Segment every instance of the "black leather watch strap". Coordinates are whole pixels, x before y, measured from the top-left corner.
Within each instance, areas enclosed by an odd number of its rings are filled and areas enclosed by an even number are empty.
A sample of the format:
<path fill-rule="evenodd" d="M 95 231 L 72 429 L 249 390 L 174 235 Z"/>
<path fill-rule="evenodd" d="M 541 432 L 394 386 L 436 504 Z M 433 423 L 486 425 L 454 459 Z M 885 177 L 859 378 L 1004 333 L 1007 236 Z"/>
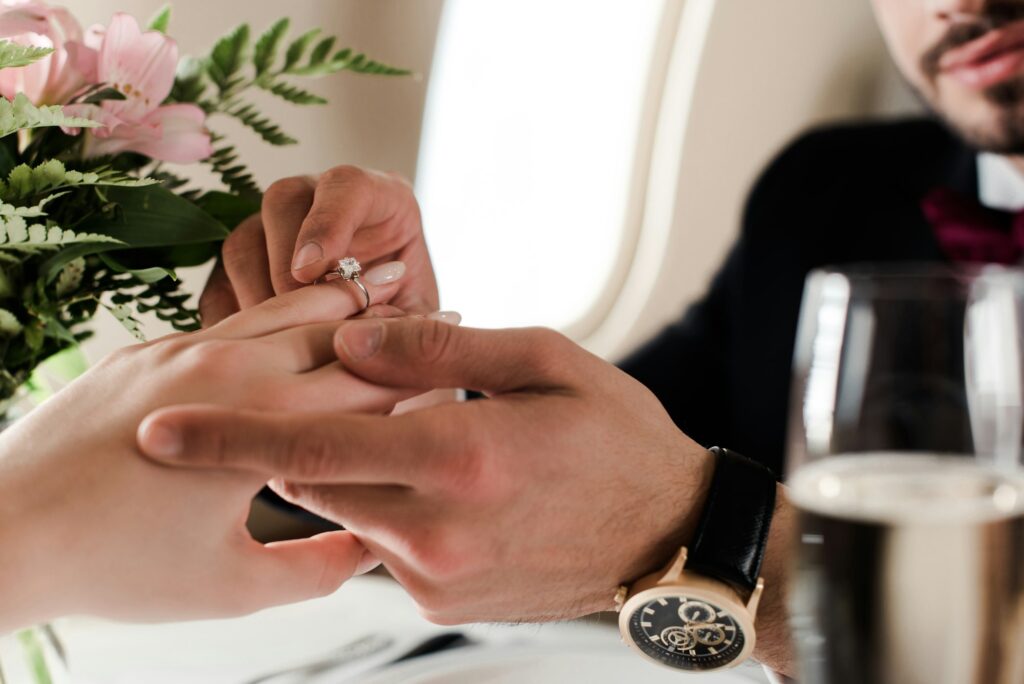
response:
<path fill-rule="evenodd" d="M 714 447 L 709 450 L 715 455 L 716 465 L 704 508 L 693 542 L 689 546 L 686 567 L 708 576 L 728 582 L 748 590 L 753 590 L 757 583 L 766 545 L 776 499 L 776 478 L 767 467 L 726 449 Z"/>

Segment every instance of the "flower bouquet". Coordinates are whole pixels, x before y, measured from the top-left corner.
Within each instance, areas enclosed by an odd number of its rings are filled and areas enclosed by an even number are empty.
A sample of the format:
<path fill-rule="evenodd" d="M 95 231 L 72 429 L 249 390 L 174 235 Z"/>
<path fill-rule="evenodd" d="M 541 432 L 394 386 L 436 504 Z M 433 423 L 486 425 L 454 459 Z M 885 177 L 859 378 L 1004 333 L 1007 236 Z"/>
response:
<path fill-rule="evenodd" d="M 90 334 L 88 322 L 104 308 L 141 340 L 139 315 L 151 312 L 180 330 L 195 330 L 201 322 L 176 278 L 174 269 L 202 264 L 217 257 L 221 243 L 233 227 L 260 208 L 261 193 L 233 146 L 213 130 L 218 119 L 235 118 L 270 145 L 290 145 L 297 141 L 260 113 L 254 93 L 304 106 L 326 104 L 326 100 L 300 86 L 297 81 L 342 72 L 394 76 L 409 72 L 374 61 L 351 49 L 335 49 L 336 38 L 321 36 L 318 28 L 289 39 L 289 19 L 281 19 L 256 38 L 244 23 L 219 40 L 205 57 L 180 59 L 176 43 L 167 34 L 171 11 L 165 7 L 143 29 L 134 17 L 117 13 L 108 25 L 84 29 L 68 10 L 36 0 L 0 1 L 0 417 L 43 361 L 76 346 Z M 206 164 L 221 181 L 221 188 L 195 188 L 164 164 Z M 38 632 L 21 635 L 27 651 L 39 660 Z M 37 681 L 48 681 L 46 670 L 38 661 L 31 668 Z"/>

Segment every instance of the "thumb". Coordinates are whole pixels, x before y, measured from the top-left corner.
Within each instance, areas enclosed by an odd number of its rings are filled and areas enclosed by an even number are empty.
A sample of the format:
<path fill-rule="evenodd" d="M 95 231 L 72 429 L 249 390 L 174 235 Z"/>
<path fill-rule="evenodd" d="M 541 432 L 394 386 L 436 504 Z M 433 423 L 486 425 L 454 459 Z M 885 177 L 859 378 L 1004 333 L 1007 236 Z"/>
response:
<path fill-rule="evenodd" d="M 574 366 L 574 355 L 582 351 L 563 336 L 551 330 L 538 328 L 495 330 L 463 328 L 435 319 L 410 317 L 399 319 L 345 322 L 335 334 L 335 350 L 342 364 L 351 372 L 370 382 L 387 386 L 421 389 L 460 388 L 493 393 L 563 386 L 569 379 L 568 373 Z"/>
<path fill-rule="evenodd" d="M 306 600 L 331 594 L 366 565 L 367 551 L 352 533 L 345 531 L 334 531 L 320 534 L 310 538 L 271 543 L 266 545 L 253 544 L 240 560 L 237 570 L 239 579 L 238 588 L 247 594 L 239 598 L 239 604 L 254 609 Z"/>

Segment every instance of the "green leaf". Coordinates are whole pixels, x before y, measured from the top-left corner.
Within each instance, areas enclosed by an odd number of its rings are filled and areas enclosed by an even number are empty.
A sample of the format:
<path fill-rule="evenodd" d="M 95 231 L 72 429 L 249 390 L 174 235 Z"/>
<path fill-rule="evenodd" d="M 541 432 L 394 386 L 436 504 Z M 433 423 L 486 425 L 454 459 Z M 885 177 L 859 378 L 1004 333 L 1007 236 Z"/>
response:
<path fill-rule="evenodd" d="M 142 331 L 140 322 L 135 318 L 133 313 L 129 307 L 124 304 L 108 305 L 102 305 L 112 314 L 119 323 L 140 342 L 147 341 Z"/>
<path fill-rule="evenodd" d="M 226 227 L 194 204 L 157 185 L 142 188 L 110 188 L 106 193 L 109 201 L 117 206 L 112 216 L 104 214 L 94 215 L 81 222 L 77 227 L 81 230 L 103 234 L 121 241 L 129 247 L 162 247 L 174 245 L 222 241 L 229 233 Z"/>
<path fill-rule="evenodd" d="M 297 140 L 286 134 L 275 124 L 265 117 L 262 117 L 252 104 L 246 103 L 242 103 L 229 109 L 226 113 L 237 119 L 263 138 L 264 141 L 276 146 L 280 146 L 296 144 Z"/>
<path fill-rule="evenodd" d="M 317 62 L 312 61 L 304 67 L 295 67 L 288 69 L 286 73 L 299 76 L 314 77 L 324 76 L 342 71 L 350 71 L 362 74 L 390 76 L 402 76 L 411 74 L 410 70 L 391 66 L 372 60 L 362 53 L 353 55 L 351 49 L 346 49 L 338 52 L 329 61 Z"/>
<path fill-rule="evenodd" d="M 23 93 L 17 93 L 13 102 L 0 96 L 0 137 L 4 137 L 18 131 L 46 127 L 93 128 L 100 126 L 100 124 L 84 118 L 64 116 L 60 106 L 43 106 L 37 107 L 31 103 Z"/>
<path fill-rule="evenodd" d="M 255 45 L 253 61 L 257 76 L 261 75 L 270 69 L 276 59 L 280 43 L 289 27 L 290 21 L 287 17 L 278 21 L 258 39 Z"/>
<path fill-rule="evenodd" d="M 207 84 L 206 79 L 206 71 L 203 62 L 193 57 L 186 56 L 179 63 L 173 88 L 170 96 L 173 101 L 181 103 L 195 103 L 199 101 L 205 92 Z"/>
<path fill-rule="evenodd" d="M 67 194 L 66 191 L 49 195 L 36 204 L 28 207 L 24 206 L 16 206 L 0 201 L 0 217 L 20 216 L 26 218 L 32 218 L 46 216 L 45 206 L 52 201 Z"/>
<path fill-rule="evenodd" d="M 89 104 L 98 104 L 104 101 L 121 101 L 126 100 L 126 96 L 119 91 L 113 88 L 102 88 L 90 94 L 82 100 L 82 103 Z"/>
<path fill-rule="evenodd" d="M 84 186 L 139 187 L 146 187 L 159 184 L 158 180 L 127 176 L 113 169 L 103 168 L 96 171 L 82 172 L 66 169 L 63 163 L 55 159 L 50 159 L 34 167 L 22 164 L 12 169 L 8 175 L 5 183 L 0 182 L 0 199 L 11 202 L 27 197 L 44 193 L 51 193 L 64 189 Z"/>
<path fill-rule="evenodd" d="M 162 33 L 166 33 L 169 27 L 169 23 L 171 18 L 172 9 L 170 4 L 165 4 L 150 20 L 148 24 L 148 30 L 157 31 Z"/>
<path fill-rule="evenodd" d="M 285 63 L 282 70 L 286 72 L 301 60 L 309 46 L 320 32 L 320 29 L 316 28 L 309 31 L 301 36 L 291 44 L 286 52 Z"/>
<path fill-rule="evenodd" d="M 248 24 L 242 24 L 218 41 L 215 45 L 210 56 L 207 70 L 211 78 L 223 92 L 232 86 L 232 79 L 239 71 L 246 59 L 250 36 L 250 30 Z"/>
<path fill-rule="evenodd" d="M 57 295 L 62 298 L 78 290 L 81 284 L 84 275 L 85 267 L 85 260 L 80 257 L 67 264 L 61 271 L 57 279 L 56 288 Z"/>
<path fill-rule="evenodd" d="M 214 172 L 220 176 L 221 180 L 231 191 L 241 195 L 256 196 L 260 195 L 260 190 L 253 177 L 243 164 L 238 163 L 239 157 L 233 145 L 217 149 L 210 157 L 202 162 L 211 166 Z"/>
<path fill-rule="evenodd" d="M 7 40 L 0 40 L 0 69 L 23 67 L 31 64 L 53 52 L 53 48 L 21 45 Z"/>
<path fill-rule="evenodd" d="M 30 224 L 21 216 L 16 215 L 8 217 L 0 217 L 0 250 L 35 251 L 57 248 L 68 245 L 82 243 L 111 243 L 120 244 L 120 241 L 107 235 L 66 230 L 58 226 L 38 223 Z"/>
<path fill-rule="evenodd" d="M 0 335 L 7 337 L 13 337 L 21 333 L 23 329 L 23 325 L 19 322 L 17 318 L 13 313 L 6 309 L 0 308 Z"/>
<path fill-rule="evenodd" d="M 176 279 L 177 277 L 174 271 L 159 267 L 155 267 L 140 269 L 133 269 L 126 266 L 117 260 L 110 254 L 100 254 L 99 258 L 112 270 L 119 273 L 130 273 L 144 283 L 149 284 L 157 282 L 168 277 Z"/>
<path fill-rule="evenodd" d="M 282 81 L 272 82 L 257 81 L 257 86 L 289 102 L 300 105 L 320 105 L 327 104 L 327 100 L 317 95 L 305 90 Z"/>
<path fill-rule="evenodd" d="M 115 206 L 111 211 L 90 216 L 77 225 L 78 230 L 102 234 L 121 241 L 122 244 L 77 245 L 61 250 L 41 265 L 39 272 L 45 282 L 53 282 L 64 266 L 75 258 L 129 247 L 142 248 L 163 248 L 168 253 L 178 246 L 221 242 L 229 233 L 228 229 L 220 222 L 189 201 L 155 184 L 144 188 L 125 188 L 113 187 L 107 190 L 108 200 Z"/>
<path fill-rule="evenodd" d="M 310 66 L 322 64 L 327 58 L 336 41 L 336 37 L 329 37 L 320 41 L 315 47 L 310 55 L 309 64 Z"/>
<path fill-rule="evenodd" d="M 204 194 L 196 200 L 196 204 L 208 214 L 218 220 L 231 230 L 249 217 L 260 212 L 261 206 L 261 197 L 244 196 L 216 191 L 212 191 Z"/>

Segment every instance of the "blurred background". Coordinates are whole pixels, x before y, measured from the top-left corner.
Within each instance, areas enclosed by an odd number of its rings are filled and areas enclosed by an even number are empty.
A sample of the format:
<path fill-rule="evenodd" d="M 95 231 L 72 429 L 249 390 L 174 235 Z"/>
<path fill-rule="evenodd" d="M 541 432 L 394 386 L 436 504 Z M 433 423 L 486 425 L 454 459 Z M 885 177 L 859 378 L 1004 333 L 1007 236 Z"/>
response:
<path fill-rule="evenodd" d="M 297 110 L 267 98 L 259 104 L 301 144 L 272 150 L 243 130 L 229 131 L 260 182 L 350 164 L 400 172 L 415 182 L 446 308 L 461 311 L 467 325 L 490 327 L 539 324 L 560 328 L 599 354 L 614 358 L 644 340 L 701 293 L 736 232 L 746 192 L 764 163 L 791 137 L 811 125 L 835 119 L 912 112 L 916 107 L 890 66 L 866 0 L 774 0 L 770 3 L 706 0 L 304 0 L 287 4 L 262 0 L 237 3 L 176 0 L 171 30 L 184 53 L 197 54 L 242 20 L 260 32 L 283 14 L 292 16 L 294 31 L 317 27 L 381 61 L 413 69 L 418 77 L 386 79 L 342 74 L 314 84 L 331 104 Z M 124 10 L 145 20 L 161 7 L 161 0 L 76 0 L 74 9 L 84 22 L 107 21 L 114 10 Z M 115 322 L 105 320 L 102 334 L 87 347 L 92 358 L 131 340 Z M 193 291 L 201 289 L 205 271 L 185 274 Z M 164 332 L 155 320 L 146 326 L 150 338 Z"/>

